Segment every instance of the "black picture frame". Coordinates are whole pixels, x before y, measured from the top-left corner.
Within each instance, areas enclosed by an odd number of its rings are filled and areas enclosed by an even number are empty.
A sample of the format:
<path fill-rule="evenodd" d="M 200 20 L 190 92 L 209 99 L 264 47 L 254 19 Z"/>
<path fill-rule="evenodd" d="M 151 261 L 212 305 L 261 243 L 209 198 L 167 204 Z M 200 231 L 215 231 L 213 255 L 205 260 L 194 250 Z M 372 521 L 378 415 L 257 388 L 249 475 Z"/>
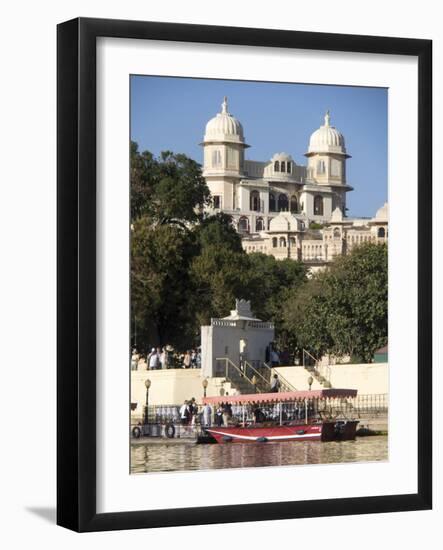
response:
<path fill-rule="evenodd" d="M 57 327 L 58 356 L 57 381 L 57 524 L 79 532 L 296 518 L 430 509 L 432 505 L 432 228 L 432 42 L 428 40 L 211 26 L 116 20 L 78 18 L 58 25 L 57 131 L 58 230 Z M 97 37 L 144 39 L 205 43 L 416 56 L 418 60 L 418 353 L 417 361 L 418 377 L 418 489 L 416 494 L 222 506 L 97 514 L 96 508 L 96 243 L 96 42 Z"/>

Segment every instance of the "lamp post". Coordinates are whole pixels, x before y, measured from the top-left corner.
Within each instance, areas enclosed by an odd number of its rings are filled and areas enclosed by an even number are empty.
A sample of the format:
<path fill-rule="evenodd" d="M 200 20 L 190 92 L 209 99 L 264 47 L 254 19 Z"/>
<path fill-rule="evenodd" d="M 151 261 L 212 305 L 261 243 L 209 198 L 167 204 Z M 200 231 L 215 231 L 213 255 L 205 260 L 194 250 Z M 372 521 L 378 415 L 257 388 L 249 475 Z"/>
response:
<path fill-rule="evenodd" d="M 145 416 L 144 414 L 144 423 L 146 426 L 149 422 L 149 412 L 148 408 L 149 402 L 149 390 L 151 383 L 150 379 L 146 379 L 145 381 L 146 393 Z"/>
<path fill-rule="evenodd" d="M 206 399 L 206 394 L 208 385 L 208 381 L 206 377 L 204 380 L 203 378 L 202 384 L 203 388 L 204 396 Z"/>
<path fill-rule="evenodd" d="M 313 383 L 313 381 L 314 381 L 312 376 L 309 376 L 308 380 L 309 390 L 310 391 L 311 391 L 311 387 Z"/>

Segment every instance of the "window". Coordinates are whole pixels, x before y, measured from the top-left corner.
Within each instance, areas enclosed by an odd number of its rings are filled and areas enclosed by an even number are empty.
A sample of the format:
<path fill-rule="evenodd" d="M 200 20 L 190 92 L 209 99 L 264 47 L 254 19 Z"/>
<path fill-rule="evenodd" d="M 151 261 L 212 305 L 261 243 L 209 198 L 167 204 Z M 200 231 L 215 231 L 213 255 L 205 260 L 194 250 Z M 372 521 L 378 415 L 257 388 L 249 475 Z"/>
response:
<path fill-rule="evenodd" d="M 222 207 L 222 197 L 219 195 L 214 195 L 213 198 L 213 208 L 216 209 L 221 209 Z"/>
<path fill-rule="evenodd" d="M 288 199 L 287 195 L 283 194 L 280 194 L 278 200 L 278 211 L 288 211 Z"/>
<path fill-rule="evenodd" d="M 214 150 L 212 153 L 212 166 L 215 167 L 220 167 L 222 163 L 221 162 L 221 154 L 220 150 Z"/>
<path fill-rule="evenodd" d="M 272 244 L 273 248 L 276 248 L 277 246 L 277 239 L 275 236 L 272 240 Z"/>
<path fill-rule="evenodd" d="M 247 217 L 243 216 L 239 218 L 239 223 L 238 227 L 240 232 L 249 232 L 249 221 Z"/>
<path fill-rule="evenodd" d="M 324 160 L 319 160 L 317 163 L 317 174 L 324 174 L 326 170 L 325 168 L 325 164 Z"/>
<path fill-rule="evenodd" d="M 275 197 L 273 193 L 269 194 L 269 211 L 274 212 L 276 211 L 276 206 Z"/>
<path fill-rule="evenodd" d="M 385 238 L 385 229 L 382 227 L 381 226 L 378 230 L 378 235 L 377 233 L 378 238 Z"/>
<path fill-rule="evenodd" d="M 256 221 L 256 231 L 263 231 L 264 229 L 264 222 L 262 218 L 257 218 Z"/>
<path fill-rule="evenodd" d="M 320 196 L 318 195 L 314 197 L 314 215 L 323 215 L 323 198 Z"/>
<path fill-rule="evenodd" d="M 279 161 L 275 161 L 274 164 L 274 170 L 275 172 L 279 172 L 280 170 L 280 168 Z"/>
<path fill-rule="evenodd" d="M 340 229 L 338 228 L 334 228 L 333 234 L 334 236 L 334 238 L 340 238 L 341 234 L 340 236 Z"/>
<path fill-rule="evenodd" d="M 285 237 L 280 237 L 280 247 L 286 247 L 286 241 Z"/>
<path fill-rule="evenodd" d="M 228 147 L 227 152 L 227 167 L 230 169 L 237 169 L 238 159 L 238 151 L 234 149 Z"/>
<path fill-rule="evenodd" d="M 253 211 L 260 211 L 260 199 L 259 192 L 254 190 L 250 194 L 250 210 Z"/>
<path fill-rule="evenodd" d="M 292 162 L 288 161 L 287 164 L 287 173 L 291 173 L 291 170 Z"/>
<path fill-rule="evenodd" d="M 331 161 L 331 176 L 339 177 L 340 176 L 341 168 L 341 163 L 339 160 L 333 159 Z"/>
<path fill-rule="evenodd" d="M 281 161 L 281 172 L 286 172 L 286 165 L 285 161 Z"/>
<path fill-rule="evenodd" d="M 291 198 L 290 207 L 290 211 L 294 213 L 298 213 L 298 201 L 296 196 L 292 196 Z"/>

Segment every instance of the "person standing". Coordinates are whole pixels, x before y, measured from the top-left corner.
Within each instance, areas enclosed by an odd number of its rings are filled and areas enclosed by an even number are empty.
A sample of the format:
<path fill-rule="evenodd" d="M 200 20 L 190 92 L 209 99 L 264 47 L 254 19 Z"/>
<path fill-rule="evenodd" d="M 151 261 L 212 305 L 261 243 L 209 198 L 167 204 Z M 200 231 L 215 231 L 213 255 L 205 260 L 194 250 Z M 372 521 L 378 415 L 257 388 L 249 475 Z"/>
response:
<path fill-rule="evenodd" d="M 138 368 L 138 363 L 140 358 L 140 354 L 138 352 L 136 348 L 134 348 L 132 353 L 131 362 L 131 370 L 137 370 Z"/>
<path fill-rule="evenodd" d="M 159 364 L 159 356 L 155 348 L 152 348 L 151 352 L 149 356 L 149 360 L 148 364 L 149 366 L 149 370 L 154 370 L 158 368 Z"/>
<path fill-rule="evenodd" d="M 219 427 L 223 425 L 223 411 L 220 405 L 217 408 L 215 415 L 215 425 Z"/>
<path fill-rule="evenodd" d="M 280 360 L 278 352 L 274 349 L 273 348 L 270 352 L 271 362 L 272 367 L 276 367 L 279 366 L 280 362 Z"/>
<path fill-rule="evenodd" d="M 190 414 L 189 407 L 188 402 L 189 401 L 185 400 L 179 411 L 180 417 L 180 423 L 184 426 L 188 425 Z"/>
<path fill-rule="evenodd" d="M 191 356 L 190 351 L 186 351 L 185 356 L 184 354 L 183 362 L 184 368 L 189 369 L 191 366 Z"/>
<path fill-rule="evenodd" d="M 160 361 L 161 369 L 166 369 L 168 368 L 169 358 L 167 349 L 164 347 L 160 355 Z"/>
<path fill-rule="evenodd" d="M 222 410 L 223 422 L 225 426 L 228 426 L 230 420 L 232 416 L 232 410 L 231 406 L 228 402 L 223 404 L 222 405 Z"/>
<path fill-rule="evenodd" d="M 207 427 L 211 426 L 212 409 L 209 403 L 206 403 L 203 409 L 203 425 Z"/>
<path fill-rule="evenodd" d="M 281 384 L 277 374 L 274 374 L 272 379 L 270 392 L 274 393 L 275 392 L 279 392 Z"/>

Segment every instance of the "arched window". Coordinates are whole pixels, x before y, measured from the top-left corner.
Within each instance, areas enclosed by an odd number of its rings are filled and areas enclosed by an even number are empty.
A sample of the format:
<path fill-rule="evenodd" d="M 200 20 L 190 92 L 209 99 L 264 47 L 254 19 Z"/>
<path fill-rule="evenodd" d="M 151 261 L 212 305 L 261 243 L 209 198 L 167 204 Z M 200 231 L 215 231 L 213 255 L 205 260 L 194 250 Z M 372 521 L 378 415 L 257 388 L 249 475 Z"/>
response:
<path fill-rule="evenodd" d="M 273 248 L 276 248 L 278 243 L 277 239 L 275 236 L 272 240 L 272 244 Z"/>
<path fill-rule="evenodd" d="M 314 215 L 323 215 L 323 198 L 319 195 L 318 195 L 314 197 Z"/>
<path fill-rule="evenodd" d="M 290 161 L 288 161 L 287 164 L 287 173 L 291 173 L 292 162 Z"/>
<path fill-rule="evenodd" d="M 250 193 L 250 210 L 253 211 L 260 211 L 260 199 L 259 192 L 255 190 Z"/>
<path fill-rule="evenodd" d="M 280 247 L 286 247 L 286 241 L 285 237 L 280 237 Z"/>
<path fill-rule="evenodd" d="M 317 174 L 324 174 L 326 170 L 325 168 L 325 164 L 324 160 L 319 160 L 317 163 Z"/>
<path fill-rule="evenodd" d="M 338 228 L 334 228 L 333 234 L 334 236 L 334 238 L 340 238 L 341 234 L 340 236 L 340 229 Z"/>
<path fill-rule="evenodd" d="M 378 235 L 377 233 L 378 238 L 385 238 L 385 229 L 382 227 L 381 226 L 378 230 Z"/>
<path fill-rule="evenodd" d="M 274 164 L 274 170 L 275 172 L 279 172 L 280 170 L 280 165 L 279 161 L 275 161 Z"/>
<path fill-rule="evenodd" d="M 281 172 L 286 172 L 286 165 L 285 161 L 281 161 Z"/>
<path fill-rule="evenodd" d="M 271 193 L 270 195 L 269 193 L 269 211 L 271 212 L 275 212 L 276 210 L 276 206 L 275 195 Z"/>
<path fill-rule="evenodd" d="M 239 218 L 239 223 L 238 227 L 240 232 L 249 232 L 249 221 L 247 217 L 243 216 Z"/>
<path fill-rule="evenodd" d="M 221 154 L 220 150 L 215 150 L 213 151 L 212 152 L 212 166 L 215 167 L 221 166 Z"/>
<path fill-rule="evenodd" d="M 256 221 L 256 231 L 263 231 L 264 229 L 264 222 L 262 218 L 257 218 Z"/>
<path fill-rule="evenodd" d="M 295 247 L 296 243 L 296 241 L 295 237 L 290 237 L 289 241 L 290 241 L 291 246 Z"/>
<path fill-rule="evenodd" d="M 288 209 L 288 199 L 287 195 L 283 194 L 280 194 L 278 198 L 278 210 L 281 211 L 287 211 Z"/>
<path fill-rule="evenodd" d="M 298 201 L 296 196 L 292 196 L 291 198 L 290 205 L 290 211 L 294 213 L 298 213 Z"/>

